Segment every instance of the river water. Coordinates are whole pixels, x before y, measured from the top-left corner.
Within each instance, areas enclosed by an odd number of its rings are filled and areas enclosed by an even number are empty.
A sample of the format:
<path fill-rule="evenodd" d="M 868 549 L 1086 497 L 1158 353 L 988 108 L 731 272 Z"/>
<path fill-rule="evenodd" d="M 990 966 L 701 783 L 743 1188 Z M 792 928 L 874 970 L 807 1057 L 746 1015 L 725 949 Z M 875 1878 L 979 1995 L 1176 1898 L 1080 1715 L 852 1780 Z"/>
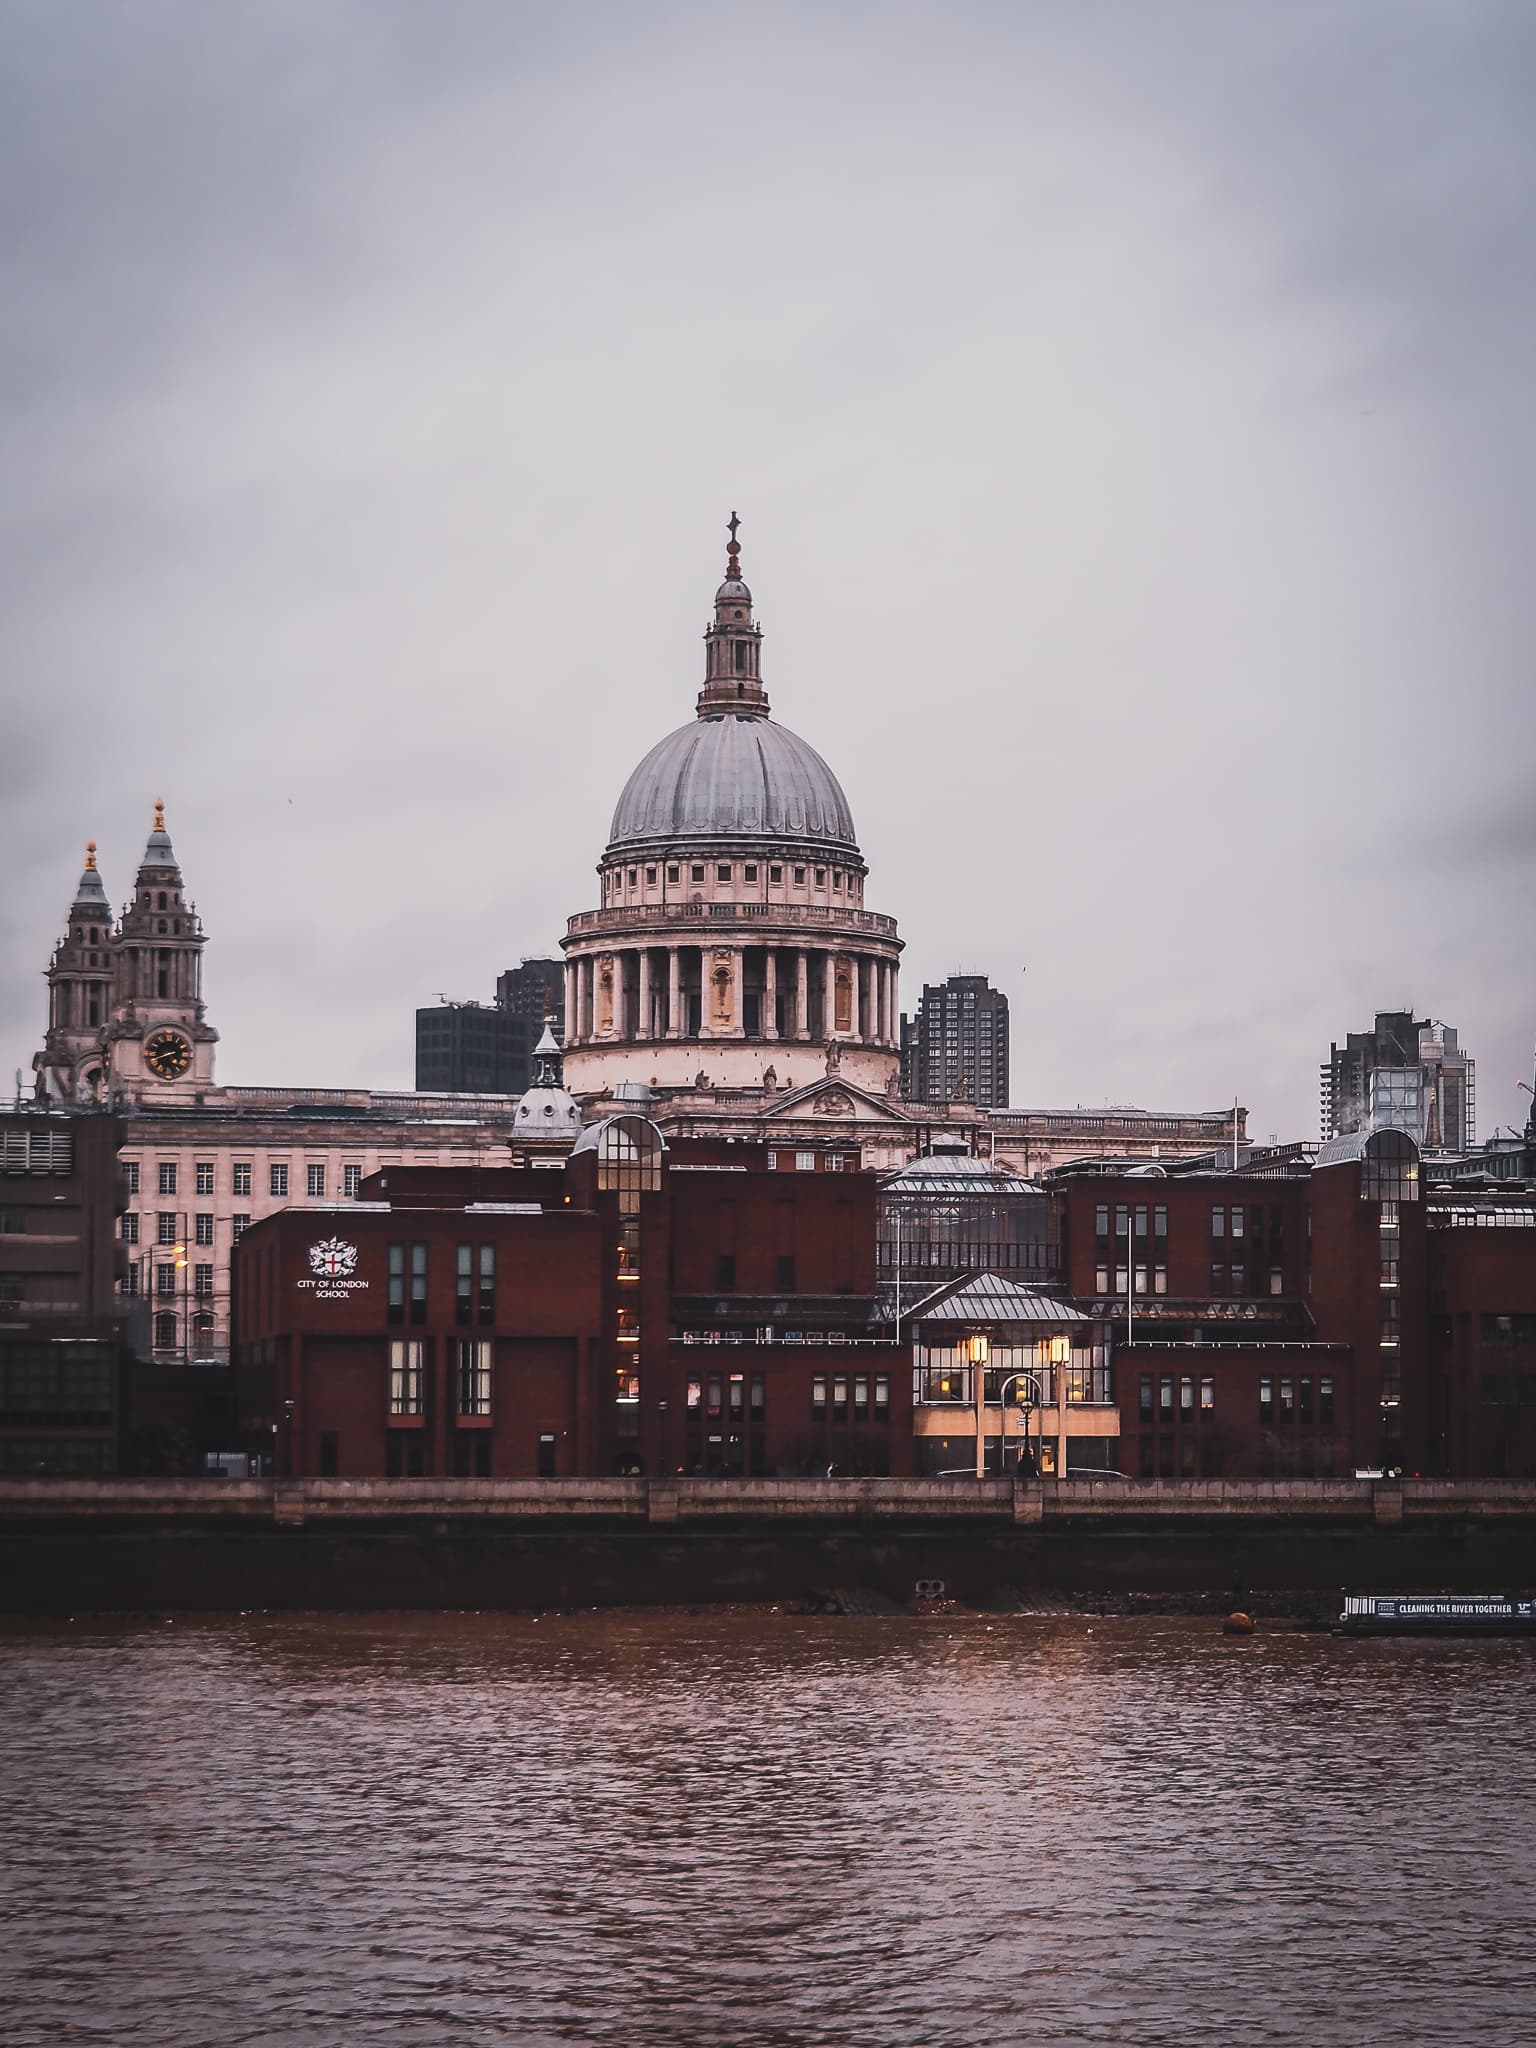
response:
<path fill-rule="evenodd" d="M 698 1615 L 263 1617 L 13 1626 L 0 1637 L 4 1844 L 0 1857 L 0 2036 L 6 2043 L 349 2044 L 956 2044 L 1438 2043 L 1499 2048 L 1536 2041 L 1536 1754 L 1530 1714 L 1536 1647 L 1522 1642 L 1350 1642 L 1285 1632 L 1226 1642 L 1209 1622 L 942 1618 L 859 1620 L 726 1613 Z"/>

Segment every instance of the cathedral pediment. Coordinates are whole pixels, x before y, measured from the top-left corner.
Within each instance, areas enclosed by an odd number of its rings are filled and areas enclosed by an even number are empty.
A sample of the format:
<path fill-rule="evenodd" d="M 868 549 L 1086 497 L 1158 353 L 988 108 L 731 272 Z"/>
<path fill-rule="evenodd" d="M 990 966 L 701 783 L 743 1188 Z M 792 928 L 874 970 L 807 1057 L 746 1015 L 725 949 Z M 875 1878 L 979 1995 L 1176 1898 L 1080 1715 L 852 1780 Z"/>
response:
<path fill-rule="evenodd" d="M 758 1111 L 759 1121 L 770 1123 L 846 1121 L 906 1125 L 911 1121 L 903 1105 L 890 1097 L 872 1093 L 838 1075 L 826 1075 L 805 1086 L 774 1096 Z"/>

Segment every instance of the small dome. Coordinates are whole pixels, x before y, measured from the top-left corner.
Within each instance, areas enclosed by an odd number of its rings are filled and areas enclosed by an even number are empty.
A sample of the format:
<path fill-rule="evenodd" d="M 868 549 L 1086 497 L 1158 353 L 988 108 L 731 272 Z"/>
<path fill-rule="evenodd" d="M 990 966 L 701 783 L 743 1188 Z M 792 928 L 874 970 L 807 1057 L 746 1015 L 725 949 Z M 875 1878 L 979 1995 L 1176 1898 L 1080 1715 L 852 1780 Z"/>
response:
<path fill-rule="evenodd" d="M 573 1098 L 560 1086 L 534 1086 L 523 1094 L 513 1115 L 512 1132 L 514 1145 L 520 1140 L 560 1140 L 574 1143 L 581 1133 L 582 1121 L 580 1110 Z"/>
<path fill-rule="evenodd" d="M 723 605 L 741 605 L 749 609 L 753 603 L 750 588 L 739 578 L 728 578 L 719 587 L 715 596 L 716 607 Z"/>
<path fill-rule="evenodd" d="M 858 853 L 850 807 L 833 771 L 807 742 L 763 715 L 716 713 L 700 717 L 662 739 L 632 773 L 619 800 L 610 830 L 609 853 L 647 843 L 669 844 L 731 839 L 807 841 L 847 857 Z"/>

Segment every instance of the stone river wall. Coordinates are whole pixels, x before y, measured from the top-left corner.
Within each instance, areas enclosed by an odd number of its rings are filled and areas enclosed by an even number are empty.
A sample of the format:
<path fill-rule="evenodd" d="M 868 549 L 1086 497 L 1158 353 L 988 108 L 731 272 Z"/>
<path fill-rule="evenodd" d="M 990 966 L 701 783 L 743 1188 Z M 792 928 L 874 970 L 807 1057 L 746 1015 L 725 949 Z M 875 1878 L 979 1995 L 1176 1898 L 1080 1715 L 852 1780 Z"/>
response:
<path fill-rule="evenodd" d="M 273 1481 L 0 1479 L 0 1612 L 19 1614 L 268 1608 L 524 1608 L 802 1599 L 813 1592 L 863 1590 L 888 1600 L 910 1600 L 919 1581 L 940 1581 L 954 1598 L 985 1606 L 1164 1603 L 1177 1607 L 1298 1604 L 1322 1614 L 1343 1589 L 1495 1591 L 1536 1589 L 1536 1482 L 1297 1482 L 906 1480 Z"/>

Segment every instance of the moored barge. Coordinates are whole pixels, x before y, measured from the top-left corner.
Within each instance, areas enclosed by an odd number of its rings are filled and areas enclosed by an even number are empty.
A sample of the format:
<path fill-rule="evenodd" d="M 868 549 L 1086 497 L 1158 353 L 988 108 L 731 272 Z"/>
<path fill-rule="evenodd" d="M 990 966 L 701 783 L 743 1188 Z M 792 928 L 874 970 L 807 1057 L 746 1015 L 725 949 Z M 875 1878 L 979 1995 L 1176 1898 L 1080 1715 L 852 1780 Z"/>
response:
<path fill-rule="evenodd" d="M 1336 1632 L 1352 1635 L 1393 1634 L 1479 1635 L 1502 1634 L 1536 1634 L 1536 1597 L 1487 1594 L 1347 1594 Z"/>

